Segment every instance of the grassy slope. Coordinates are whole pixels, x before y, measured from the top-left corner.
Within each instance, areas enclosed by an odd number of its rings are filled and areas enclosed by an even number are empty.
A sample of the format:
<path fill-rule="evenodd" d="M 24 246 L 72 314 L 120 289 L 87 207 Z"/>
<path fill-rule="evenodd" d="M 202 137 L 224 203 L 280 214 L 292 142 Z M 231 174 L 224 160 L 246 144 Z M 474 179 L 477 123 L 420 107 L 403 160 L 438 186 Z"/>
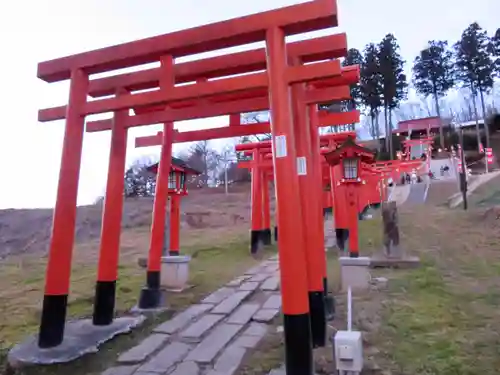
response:
<path fill-rule="evenodd" d="M 182 208 L 183 212 L 212 212 L 202 227 L 194 229 L 183 223 L 181 231 L 181 252 L 192 255 L 190 283 L 195 286 L 182 294 L 172 294 L 168 300 L 172 310 L 164 314 L 132 334 L 116 339 L 97 355 L 89 356 L 68 366 L 54 366 L 29 370 L 26 374 L 42 374 L 61 375 L 71 371 L 74 375 L 97 374 L 114 362 L 118 353 L 133 345 L 150 332 L 151 326 L 171 316 L 175 311 L 199 300 L 201 296 L 209 293 L 259 262 L 248 254 L 248 193 L 245 189 L 226 197 L 222 194 L 211 194 L 207 199 L 201 194 L 194 193 L 190 202 Z M 8 257 L 0 263 L 0 372 L 5 363 L 5 356 L 9 348 L 27 335 L 36 332 L 38 328 L 46 259 L 38 254 L 25 254 Z M 137 266 L 137 259 L 146 254 L 149 246 L 149 220 L 143 220 L 142 217 L 151 216 L 149 203 L 143 208 L 139 203 L 132 204 L 133 210 L 127 209 L 125 214 L 141 220 L 132 227 L 124 228 L 122 233 L 117 300 L 117 314 L 123 314 L 136 303 L 141 288 L 145 280 L 145 271 Z M 69 309 L 69 317 L 86 317 L 91 316 L 99 241 L 91 238 L 76 245 L 74 252 Z M 231 214 L 240 212 L 244 217 L 233 223 Z"/>

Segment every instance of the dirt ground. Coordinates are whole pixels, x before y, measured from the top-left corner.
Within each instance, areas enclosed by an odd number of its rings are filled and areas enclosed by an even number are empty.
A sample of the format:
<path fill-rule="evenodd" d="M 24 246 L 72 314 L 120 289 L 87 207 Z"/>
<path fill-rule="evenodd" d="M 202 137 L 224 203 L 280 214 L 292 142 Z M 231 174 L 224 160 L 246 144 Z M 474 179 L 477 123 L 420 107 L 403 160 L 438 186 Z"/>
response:
<path fill-rule="evenodd" d="M 226 196 L 223 189 L 214 189 L 208 194 L 200 190 L 191 192 L 182 205 L 181 252 L 192 256 L 190 282 L 194 287 L 181 294 L 171 294 L 168 299 L 171 310 L 159 316 L 132 334 L 120 337 L 104 347 L 98 354 L 86 357 L 67 366 L 53 366 L 25 371 L 22 375 L 62 375 L 70 372 L 74 375 L 89 375 L 100 374 L 109 364 L 114 362 L 118 354 L 133 346 L 148 333 L 153 325 L 166 319 L 178 310 L 198 301 L 202 297 L 260 262 L 249 255 L 249 231 L 250 199 L 248 186 L 230 190 L 231 194 Z M 5 249 L 4 244 L 11 244 L 0 263 L 0 374 L 6 364 L 5 357 L 9 348 L 27 335 L 37 331 L 43 294 L 45 262 L 51 223 L 50 210 L 0 210 L 1 223 L 0 248 Z M 117 315 L 125 314 L 137 301 L 140 289 L 145 281 L 145 271 L 138 266 L 137 260 L 148 253 L 152 202 L 151 198 L 125 202 L 117 293 Z M 70 318 L 91 316 L 99 245 L 101 206 L 79 207 L 78 240 L 74 251 L 70 297 L 68 313 Z M 262 257 L 268 257 L 276 250 L 272 247 L 263 251 Z M 189 220 L 195 220 L 196 226 L 191 226 Z M 46 228 L 44 235 L 36 233 Z"/>
<path fill-rule="evenodd" d="M 500 365 L 500 291 L 500 207 L 472 205 L 469 211 L 427 204 L 401 207 L 399 211 L 402 246 L 407 253 L 419 256 L 422 263 L 419 268 L 411 270 L 373 270 L 371 290 L 353 295 L 354 328 L 363 331 L 365 367 L 363 375 L 493 375 L 499 373 Z M 278 319 L 275 323 L 277 331 L 269 335 L 265 343 L 249 357 L 238 375 L 267 375 L 270 369 L 278 367 L 284 360 L 283 341 Z M 329 282 L 336 295 L 337 317 L 329 326 L 329 336 L 346 326 L 345 295 L 339 292 L 337 255 L 329 254 Z M 362 254 L 370 254 L 381 249 L 380 217 L 361 223 Z M 315 349 L 316 373 L 321 374 L 334 374 L 333 352 L 330 347 Z M 500 184 L 493 181 L 472 194 L 471 201 L 484 202 L 488 195 L 494 195 Z M 440 203 L 446 192 L 435 192 L 436 203 Z"/>

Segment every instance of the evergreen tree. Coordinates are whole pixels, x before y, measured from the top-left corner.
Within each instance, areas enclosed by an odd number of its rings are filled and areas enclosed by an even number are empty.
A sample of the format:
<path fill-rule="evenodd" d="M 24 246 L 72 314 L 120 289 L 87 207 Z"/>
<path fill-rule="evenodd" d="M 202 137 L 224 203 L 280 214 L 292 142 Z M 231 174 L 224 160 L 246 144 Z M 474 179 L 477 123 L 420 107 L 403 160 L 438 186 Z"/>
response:
<path fill-rule="evenodd" d="M 358 49 L 352 48 L 348 50 L 347 57 L 343 60 L 342 65 L 345 66 L 359 65 L 360 67 L 363 63 L 363 57 L 361 53 Z M 350 86 L 351 95 L 351 99 L 348 104 L 348 108 L 352 110 L 356 108 L 361 102 L 361 91 L 360 82 Z"/>
<path fill-rule="evenodd" d="M 494 66 L 496 73 L 497 77 L 500 77 L 500 28 L 498 28 L 495 33 L 491 39 L 491 50 L 494 60 Z"/>
<path fill-rule="evenodd" d="M 360 82 L 350 86 L 351 99 L 345 103 L 345 107 L 349 110 L 355 110 L 361 103 L 361 97 Z M 345 58 L 342 63 L 343 66 L 350 66 L 357 65 L 361 66 L 363 62 L 363 57 L 359 50 L 354 48 L 350 48 Z M 355 124 L 351 124 L 351 130 L 354 131 L 355 129 Z"/>
<path fill-rule="evenodd" d="M 373 138 L 380 139 L 380 134 L 378 120 L 381 106 L 382 104 L 381 98 L 383 86 L 382 85 L 382 79 L 378 57 L 378 47 L 372 43 L 366 46 L 364 52 L 364 58 L 360 70 L 360 97 L 362 103 L 368 110 L 371 121 L 371 130 L 370 132 Z"/>
<path fill-rule="evenodd" d="M 478 92 L 479 92 L 484 118 L 486 114 L 486 110 L 484 100 L 484 93 L 489 91 L 493 86 L 493 71 L 494 65 L 490 54 L 491 48 L 491 44 L 486 32 L 475 22 L 468 26 L 463 32 L 460 40 L 454 44 L 456 58 L 457 78 L 464 86 L 470 88 L 473 96 L 474 103 Z M 485 120 L 486 143 L 489 148 L 489 132 Z"/>
<path fill-rule="evenodd" d="M 379 45 L 379 56 L 380 72 L 382 76 L 383 88 L 383 95 L 382 93 L 386 128 L 386 147 L 389 151 L 392 158 L 393 155 L 392 134 L 392 110 L 398 106 L 400 102 L 406 98 L 407 94 L 407 81 L 404 72 L 404 61 L 399 52 L 399 46 L 395 37 L 391 34 L 387 34 Z"/>
<path fill-rule="evenodd" d="M 447 41 L 429 41 L 429 46 L 420 52 L 420 55 L 415 58 L 413 69 L 413 83 L 418 93 L 422 94 L 426 97 L 432 95 L 434 99 L 436 107 L 437 115 L 441 118 L 439 98 L 444 96 L 454 85 L 454 75 L 453 56 L 452 52 L 448 49 L 448 45 Z M 440 125 L 440 146 L 444 149 L 444 133 L 442 123 Z"/>

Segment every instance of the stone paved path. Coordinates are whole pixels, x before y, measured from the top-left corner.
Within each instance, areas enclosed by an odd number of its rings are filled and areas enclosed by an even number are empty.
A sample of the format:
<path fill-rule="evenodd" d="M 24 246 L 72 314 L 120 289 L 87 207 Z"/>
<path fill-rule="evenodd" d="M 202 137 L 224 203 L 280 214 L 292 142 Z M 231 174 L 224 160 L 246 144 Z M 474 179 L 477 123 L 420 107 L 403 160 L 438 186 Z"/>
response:
<path fill-rule="evenodd" d="M 254 348 L 265 335 L 270 326 L 270 322 L 278 315 L 281 307 L 281 297 L 279 293 L 279 268 L 276 256 L 247 271 L 247 272 L 206 297 L 197 304 L 192 305 L 169 320 L 156 327 L 151 335 L 119 357 L 116 366 L 108 369 L 101 375 L 231 375 L 236 372 L 247 350 Z"/>

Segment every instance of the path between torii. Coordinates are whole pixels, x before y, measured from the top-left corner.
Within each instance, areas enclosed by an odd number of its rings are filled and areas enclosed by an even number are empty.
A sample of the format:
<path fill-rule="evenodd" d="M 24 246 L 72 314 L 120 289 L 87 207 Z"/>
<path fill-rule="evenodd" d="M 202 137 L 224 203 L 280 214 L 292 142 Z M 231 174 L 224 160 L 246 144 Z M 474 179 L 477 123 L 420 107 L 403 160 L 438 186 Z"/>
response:
<path fill-rule="evenodd" d="M 271 322 L 279 313 L 281 306 L 281 297 L 279 291 L 279 267 L 276 255 L 248 271 L 206 297 L 197 304 L 192 305 L 169 320 L 154 328 L 152 334 L 136 346 L 121 354 L 115 366 L 104 371 L 101 375 L 149 375 L 158 374 L 181 375 L 232 375 L 238 368 L 247 350 L 254 348 L 271 328 Z"/>

